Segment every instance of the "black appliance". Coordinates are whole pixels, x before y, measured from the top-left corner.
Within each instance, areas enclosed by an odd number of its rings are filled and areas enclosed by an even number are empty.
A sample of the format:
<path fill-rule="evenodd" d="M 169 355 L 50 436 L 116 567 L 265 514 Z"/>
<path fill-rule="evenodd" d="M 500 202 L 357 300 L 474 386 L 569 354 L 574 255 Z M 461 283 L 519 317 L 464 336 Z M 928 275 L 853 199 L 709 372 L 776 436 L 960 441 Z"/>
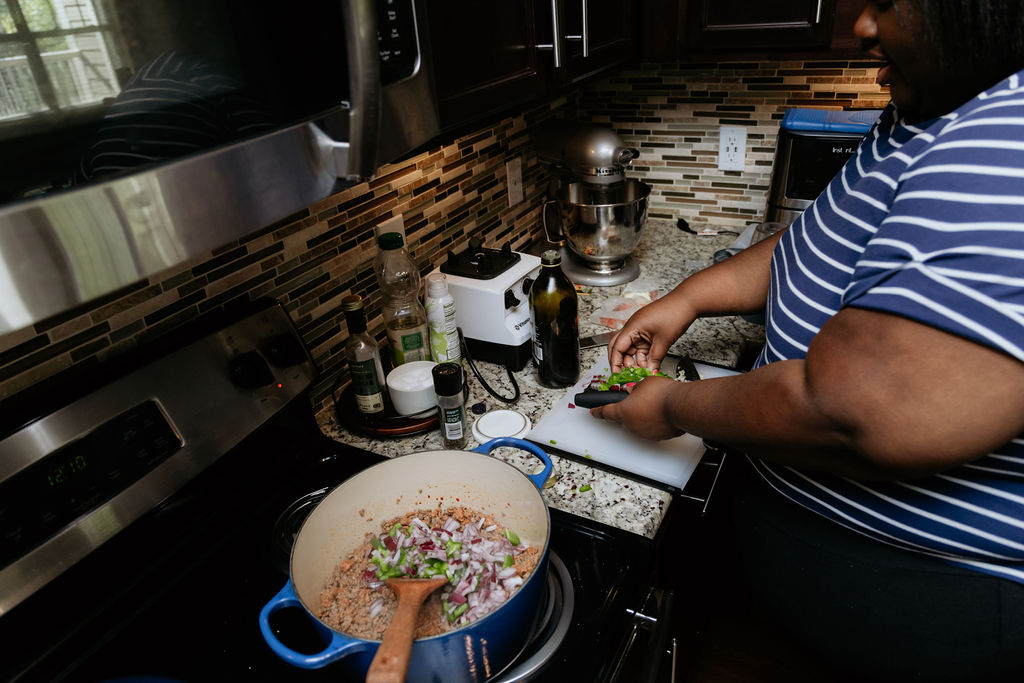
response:
<path fill-rule="evenodd" d="M 795 108 L 786 110 L 780 126 L 764 221 L 779 222 L 789 225 L 815 200 L 855 151 L 863 138 L 880 114 L 882 110 L 857 110 L 837 111 Z"/>
<path fill-rule="evenodd" d="M 426 143 L 440 132 L 425 36 L 425 0 L 324 0 L 289 5 L 267 0 L 10 0 L 1 4 L 0 88 L 0 257 L 16 294 L 0 300 L 0 333 L 15 330 L 94 299 L 264 229 L 355 182 L 372 176 L 377 168 Z"/>
<path fill-rule="evenodd" d="M 194 681 L 339 680 L 331 667 L 307 672 L 281 661 L 262 640 L 258 625 L 259 610 L 287 581 L 290 543 L 306 515 L 333 486 L 383 458 L 326 438 L 317 427 L 306 393 L 316 371 L 284 309 L 271 303 L 226 324 L 222 319 L 201 321 L 193 331 L 128 359 L 116 373 L 107 367 L 79 376 L 60 391 L 46 390 L 5 401 L 0 436 L 0 535 L 5 553 L 0 561 L 0 681 L 91 682 L 130 679 Z M 525 654 L 495 680 L 667 680 L 676 662 L 673 635 L 674 593 L 656 578 L 658 546 L 649 539 L 554 510 L 547 607 Z M 286 608 L 273 623 L 282 640 L 299 649 L 315 634 L 304 611 Z M 661 568 L 674 575 L 686 570 L 678 556 Z"/>

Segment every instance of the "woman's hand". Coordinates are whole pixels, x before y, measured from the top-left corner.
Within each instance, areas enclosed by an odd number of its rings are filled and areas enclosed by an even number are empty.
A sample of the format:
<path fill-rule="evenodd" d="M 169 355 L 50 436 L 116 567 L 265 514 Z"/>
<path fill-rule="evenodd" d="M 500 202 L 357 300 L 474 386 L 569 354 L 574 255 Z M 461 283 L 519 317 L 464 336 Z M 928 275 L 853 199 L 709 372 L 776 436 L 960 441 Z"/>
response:
<path fill-rule="evenodd" d="M 598 419 L 620 422 L 626 431 L 643 439 L 655 441 L 669 439 L 685 433 L 670 421 L 676 399 L 676 393 L 684 388 L 684 383 L 658 376 L 650 376 L 635 384 L 629 391 L 629 396 L 619 402 L 590 409 L 591 415 Z"/>
<path fill-rule="evenodd" d="M 646 305 L 634 313 L 608 343 L 608 354 L 611 372 L 619 372 L 625 367 L 634 366 L 645 367 L 653 371 L 658 369 L 662 360 L 667 352 L 694 320 L 696 316 L 689 308 L 673 301 L 669 296 Z"/>
<path fill-rule="evenodd" d="M 608 357 L 612 373 L 620 371 L 623 367 L 637 365 L 656 371 L 669 349 L 689 327 L 697 317 L 762 312 L 766 304 L 770 277 L 770 264 L 772 251 L 785 231 L 781 231 L 766 239 L 715 265 L 698 272 L 686 279 L 668 294 L 635 312 L 608 345 Z"/>

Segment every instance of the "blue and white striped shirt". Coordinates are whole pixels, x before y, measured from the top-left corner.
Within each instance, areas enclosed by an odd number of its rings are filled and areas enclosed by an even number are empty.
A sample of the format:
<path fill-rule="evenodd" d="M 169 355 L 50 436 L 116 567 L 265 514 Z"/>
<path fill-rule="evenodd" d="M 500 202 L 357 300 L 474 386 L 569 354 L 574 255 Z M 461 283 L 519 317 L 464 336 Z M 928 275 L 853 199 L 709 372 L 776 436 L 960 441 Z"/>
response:
<path fill-rule="evenodd" d="M 904 124 L 890 103 L 852 158 L 781 239 L 773 254 L 766 328 L 767 343 L 756 365 L 806 356 L 808 346 L 823 324 L 845 305 L 897 314 L 985 345 L 1024 361 L 1024 70 L 993 87 L 946 116 L 915 125 Z M 783 495 L 838 523 L 883 542 L 933 555 L 949 562 L 1024 583 L 1024 434 L 988 455 L 940 474 L 911 480 L 868 484 L 850 479 L 755 461 L 758 471 Z"/>

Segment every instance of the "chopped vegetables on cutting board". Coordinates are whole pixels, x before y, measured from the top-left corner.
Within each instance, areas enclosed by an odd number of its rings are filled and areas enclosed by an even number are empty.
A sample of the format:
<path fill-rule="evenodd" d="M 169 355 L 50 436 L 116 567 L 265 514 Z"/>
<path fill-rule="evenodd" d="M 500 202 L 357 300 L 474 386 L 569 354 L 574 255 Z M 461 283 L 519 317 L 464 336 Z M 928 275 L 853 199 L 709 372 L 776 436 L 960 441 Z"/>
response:
<path fill-rule="evenodd" d="M 600 421 L 590 415 L 589 410 L 575 407 L 571 402 L 576 393 L 584 391 L 595 378 L 609 378 L 610 369 L 606 360 L 601 360 L 581 375 L 581 379 L 541 418 L 526 438 L 543 446 L 552 446 L 567 453 L 608 465 L 629 473 L 679 488 L 684 487 L 704 452 L 703 440 L 688 434 L 667 441 L 651 442 L 629 434 L 617 423 Z M 694 363 L 703 378 L 719 377 L 738 373 L 713 366 Z"/>

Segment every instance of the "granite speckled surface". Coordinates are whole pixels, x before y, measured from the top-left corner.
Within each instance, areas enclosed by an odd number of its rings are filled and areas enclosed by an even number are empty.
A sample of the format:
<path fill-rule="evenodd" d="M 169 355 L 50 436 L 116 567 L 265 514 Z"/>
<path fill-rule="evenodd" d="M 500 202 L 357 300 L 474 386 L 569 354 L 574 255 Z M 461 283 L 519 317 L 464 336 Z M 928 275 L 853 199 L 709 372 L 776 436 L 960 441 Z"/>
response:
<path fill-rule="evenodd" d="M 552 454 L 554 473 L 542 493 L 551 507 L 653 538 L 673 498 L 669 492 L 592 466 L 584 461 Z M 671 220 L 649 220 L 633 257 L 641 268 L 637 281 L 650 281 L 663 294 L 690 275 L 710 265 L 713 253 L 735 241 L 736 235 L 697 236 L 678 229 Z M 763 340 L 763 328 L 737 317 L 699 319 L 671 350 L 698 360 L 732 367 L 737 363 L 743 343 Z M 491 396 L 467 368 L 470 392 L 466 408 L 482 402 L 489 411 L 512 408 L 522 413 L 535 424 L 566 392 L 541 386 L 531 364 L 514 374 L 521 393 L 515 405 L 509 405 Z M 391 438 L 375 438 L 351 432 L 340 425 L 332 409 L 322 410 L 317 419 L 324 433 L 333 439 L 389 457 L 443 448 L 437 428 L 418 435 Z M 580 333 L 584 336 L 610 330 L 591 321 L 589 315 L 610 297 L 620 296 L 631 283 L 608 287 L 583 287 L 580 291 Z M 503 366 L 479 361 L 476 365 L 483 379 L 499 394 L 510 398 L 514 392 Z M 490 453 L 530 474 L 543 468 L 538 458 L 523 450 L 502 447 Z M 587 369 L 606 354 L 606 346 L 582 350 L 582 368 Z M 471 449 L 481 445 L 471 437 L 464 448 Z M 479 416 L 469 414 L 471 422 Z"/>

